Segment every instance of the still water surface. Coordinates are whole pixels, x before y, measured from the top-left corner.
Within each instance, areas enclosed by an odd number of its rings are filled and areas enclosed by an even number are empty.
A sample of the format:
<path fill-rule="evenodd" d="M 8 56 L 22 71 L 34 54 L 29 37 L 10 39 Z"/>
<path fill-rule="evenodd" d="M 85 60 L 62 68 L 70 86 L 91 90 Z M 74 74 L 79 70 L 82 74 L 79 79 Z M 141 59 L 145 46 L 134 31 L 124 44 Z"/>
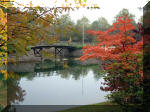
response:
<path fill-rule="evenodd" d="M 30 64 L 30 68 L 27 63 L 25 64 L 18 64 L 12 67 L 12 65 L 9 66 L 9 70 L 12 71 L 17 72 L 21 78 L 14 80 L 18 83 L 14 83 L 13 81 L 9 83 L 9 87 L 11 88 L 11 86 L 16 86 L 16 90 L 15 96 L 14 100 L 11 91 L 8 96 L 10 96 L 10 100 L 11 104 L 28 105 L 84 105 L 97 103 L 102 102 L 107 100 L 103 97 L 109 94 L 100 90 L 100 86 L 102 86 L 101 82 L 103 82 L 103 80 L 100 74 L 99 68 L 98 65 L 84 65 L 78 64 L 73 61 L 62 62 L 55 64 L 50 61 L 48 62 Z M 28 69 L 26 68 L 29 67 Z"/>

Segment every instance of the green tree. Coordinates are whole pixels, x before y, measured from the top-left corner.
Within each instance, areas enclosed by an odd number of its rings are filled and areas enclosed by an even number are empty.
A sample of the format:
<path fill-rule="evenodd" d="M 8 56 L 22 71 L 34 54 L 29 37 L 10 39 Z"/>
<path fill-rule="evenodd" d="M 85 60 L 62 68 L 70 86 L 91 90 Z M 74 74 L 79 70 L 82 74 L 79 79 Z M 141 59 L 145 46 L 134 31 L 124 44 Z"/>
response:
<path fill-rule="evenodd" d="M 71 18 L 69 14 L 64 14 L 66 15 L 61 15 L 60 19 L 59 17 L 59 22 L 57 26 L 58 29 L 57 32 L 60 36 L 59 35 L 60 40 L 69 40 L 70 36 L 71 37 L 74 30 L 74 23 L 71 19 Z"/>
<path fill-rule="evenodd" d="M 90 22 L 87 17 L 83 16 L 85 17 L 80 18 L 82 19 L 77 20 L 76 26 L 75 27 L 77 32 L 74 34 L 74 39 L 73 37 L 74 41 L 76 41 L 81 42 L 83 37 L 83 29 L 84 31 L 84 35 L 85 39 L 83 40 L 88 41 L 88 33 L 85 31 L 89 30 L 90 26 Z"/>
<path fill-rule="evenodd" d="M 133 20 L 132 23 L 134 26 L 136 24 L 135 19 L 135 15 L 129 12 L 129 10 L 125 8 L 124 8 L 115 16 L 115 20 L 114 21 L 115 23 L 118 17 L 122 17 L 126 15 L 129 15 L 127 17 Z"/>
<path fill-rule="evenodd" d="M 107 20 L 106 18 L 102 17 L 101 16 L 98 20 L 94 21 L 91 25 L 91 30 L 103 30 L 101 31 L 107 30 L 110 26 L 110 25 Z"/>

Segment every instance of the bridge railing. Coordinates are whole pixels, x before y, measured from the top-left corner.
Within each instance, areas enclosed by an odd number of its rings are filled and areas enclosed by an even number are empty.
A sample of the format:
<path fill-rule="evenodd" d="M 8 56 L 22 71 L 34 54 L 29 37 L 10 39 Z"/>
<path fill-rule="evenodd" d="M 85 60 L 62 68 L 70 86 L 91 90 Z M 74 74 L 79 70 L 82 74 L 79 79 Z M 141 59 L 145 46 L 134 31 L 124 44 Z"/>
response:
<path fill-rule="evenodd" d="M 50 44 L 51 45 L 62 46 L 66 46 L 79 47 L 85 46 L 88 45 L 94 45 L 97 43 L 95 42 L 85 42 L 83 46 L 83 43 L 81 42 L 73 42 L 63 41 L 59 41 L 59 42 L 52 44 Z M 41 43 L 34 46 L 42 46 L 49 45 L 49 44 L 43 43 Z M 31 47 L 35 47 L 33 46 L 28 46 Z"/>
<path fill-rule="evenodd" d="M 65 41 L 61 41 L 59 42 L 54 44 L 54 45 L 58 45 L 71 46 L 81 46 L 90 45 L 95 45 L 97 43 L 93 42 L 85 42 L 84 45 L 83 44 L 82 42 L 69 42 Z"/>

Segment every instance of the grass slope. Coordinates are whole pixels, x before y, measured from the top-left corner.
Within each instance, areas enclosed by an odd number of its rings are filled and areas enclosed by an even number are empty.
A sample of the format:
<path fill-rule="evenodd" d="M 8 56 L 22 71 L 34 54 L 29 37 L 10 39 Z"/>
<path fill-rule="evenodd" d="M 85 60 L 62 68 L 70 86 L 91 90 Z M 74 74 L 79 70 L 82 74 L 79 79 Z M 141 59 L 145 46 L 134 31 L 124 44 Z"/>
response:
<path fill-rule="evenodd" d="M 90 105 L 83 106 L 77 107 L 70 109 L 62 111 L 60 112 L 122 112 L 120 107 L 118 105 L 110 103 L 111 102 L 103 102 L 101 103 Z"/>

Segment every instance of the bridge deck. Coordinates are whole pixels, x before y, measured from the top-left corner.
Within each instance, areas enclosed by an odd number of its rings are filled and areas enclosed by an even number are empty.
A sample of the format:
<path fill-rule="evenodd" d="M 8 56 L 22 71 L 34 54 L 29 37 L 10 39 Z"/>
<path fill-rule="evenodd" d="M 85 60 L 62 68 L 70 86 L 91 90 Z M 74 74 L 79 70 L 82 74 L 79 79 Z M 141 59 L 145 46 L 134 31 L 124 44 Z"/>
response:
<path fill-rule="evenodd" d="M 31 49 L 36 49 L 49 48 L 53 48 L 51 47 L 58 48 L 69 48 L 67 49 L 72 48 L 76 48 L 74 46 L 70 46 L 58 45 L 41 45 L 37 46 L 31 47 Z"/>

